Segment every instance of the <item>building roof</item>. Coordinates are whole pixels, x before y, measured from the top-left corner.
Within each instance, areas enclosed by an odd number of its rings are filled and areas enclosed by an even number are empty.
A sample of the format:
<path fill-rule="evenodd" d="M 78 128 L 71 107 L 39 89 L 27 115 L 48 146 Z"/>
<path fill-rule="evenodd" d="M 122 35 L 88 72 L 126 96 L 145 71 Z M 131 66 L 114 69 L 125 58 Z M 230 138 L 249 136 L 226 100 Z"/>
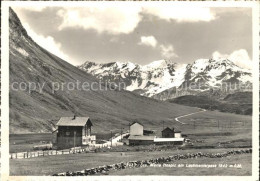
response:
<path fill-rule="evenodd" d="M 166 128 L 162 130 L 162 132 L 167 131 L 173 131 L 175 133 L 181 133 L 181 132 L 178 128 L 174 127 L 176 128 L 173 127 L 172 129 L 168 127 L 166 127 Z"/>
<path fill-rule="evenodd" d="M 136 136 L 130 135 L 128 139 L 131 140 L 148 140 L 153 141 L 155 137 L 156 136 Z"/>
<path fill-rule="evenodd" d="M 184 138 L 154 138 L 154 142 L 173 142 L 180 141 L 184 141 Z"/>
<path fill-rule="evenodd" d="M 57 124 L 55 125 L 60 126 L 85 126 L 87 124 L 91 126 L 92 126 L 92 124 L 90 120 L 89 121 L 89 117 L 61 117 Z"/>
<path fill-rule="evenodd" d="M 166 127 L 166 128 L 162 130 L 162 132 L 167 131 L 173 131 L 171 132 L 175 131 L 173 130 L 168 127 Z"/>
<path fill-rule="evenodd" d="M 130 126 L 131 126 L 136 123 L 141 125 L 144 126 L 144 125 L 140 123 L 135 121 L 136 122 L 131 123 Z"/>

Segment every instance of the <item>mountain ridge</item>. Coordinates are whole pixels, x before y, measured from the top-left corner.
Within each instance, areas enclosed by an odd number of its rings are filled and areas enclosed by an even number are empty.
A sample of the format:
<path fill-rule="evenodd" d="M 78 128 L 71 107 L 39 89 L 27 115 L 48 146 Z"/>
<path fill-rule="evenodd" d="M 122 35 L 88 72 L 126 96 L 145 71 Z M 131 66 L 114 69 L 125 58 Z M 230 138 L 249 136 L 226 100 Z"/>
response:
<path fill-rule="evenodd" d="M 252 74 L 250 70 L 241 68 L 228 59 L 199 59 L 190 64 L 184 64 L 176 63 L 171 60 L 158 60 L 145 65 L 141 65 L 129 62 L 125 63 L 121 62 L 103 63 L 97 63 L 88 61 L 77 67 L 85 71 L 102 80 L 118 83 L 119 81 L 126 83 L 126 90 L 138 92 L 144 96 L 157 98 L 166 91 L 168 91 L 173 88 L 177 89 L 189 86 L 192 84 L 200 86 L 199 89 L 195 87 L 193 91 L 200 92 L 214 88 L 219 88 L 221 84 L 228 83 L 231 87 L 235 84 L 247 84 L 251 85 L 252 79 Z M 171 96 L 165 99 L 173 98 Z"/>

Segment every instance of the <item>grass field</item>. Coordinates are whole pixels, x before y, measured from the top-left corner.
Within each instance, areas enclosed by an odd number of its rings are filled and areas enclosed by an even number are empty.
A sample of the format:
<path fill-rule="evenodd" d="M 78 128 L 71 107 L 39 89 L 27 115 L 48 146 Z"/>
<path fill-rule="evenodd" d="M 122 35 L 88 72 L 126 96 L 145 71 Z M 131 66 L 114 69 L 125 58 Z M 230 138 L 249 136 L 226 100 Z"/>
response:
<path fill-rule="evenodd" d="M 51 142 L 52 140 L 52 134 L 50 133 L 31 133 L 29 134 L 10 134 L 9 139 L 9 152 L 12 153 L 18 152 L 33 151 L 33 146 L 40 145 L 44 144 L 41 142 Z M 111 133 L 106 133 L 104 134 L 96 134 L 96 139 L 99 140 L 107 140 L 111 137 Z"/>
<path fill-rule="evenodd" d="M 188 124 L 181 124 L 173 120 L 169 123 L 165 124 L 164 126 L 174 127 L 182 131 L 182 134 L 186 136 L 194 144 L 184 147 L 183 146 L 183 151 L 173 147 L 163 151 L 144 152 L 145 150 L 149 150 L 149 146 L 130 147 L 128 146 L 118 147 L 106 152 L 88 153 L 42 157 L 17 160 L 10 160 L 10 175 L 51 175 L 55 173 L 70 171 L 75 171 L 114 163 L 155 158 L 162 156 L 167 156 L 178 153 L 195 152 L 223 152 L 235 148 L 251 147 L 252 125 L 252 117 L 214 111 L 206 111 L 188 117 L 180 118 L 179 120 Z M 244 165 L 242 169 L 228 169 L 218 168 L 213 171 L 206 169 L 185 168 L 182 172 L 178 168 L 173 172 L 168 168 L 157 168 L 161 172 L 155 172 L 164 175 L 174 174 L 177 175 L 187 174 L 194 175 L 216 175 L 217 173 L 225 175 L 247 175 L 251 173 L 251 156 L 237 156 L 236 156 L 219 160 L 212 159 L 208 160 L 190 160 L 187 162 L 194 163 L 209 163 L 214 162 L 218 163 L 226 160 L 231 164 L 238 160 L 242 164 Z M 141 169 L 136 169 L 120 171 L 112 174 L 125 175 L 152 174 L 155 168 L 143 168 Z M 50 138 L 46 135 L 41 135 L 38 139 L 27 136 L 10 136 L 10 140 L 32 140 L 38 141 L 44 138 Z M 161 136 L 161 132 L 162 128 L 155 127 L 152 125 L 145 125 L 145 129 L 156 130 L 156 135 Z M 98 137 L 104 139 L 110 134 L 106 134 Z M 129 150 L 122 157 L 120 152 Z M 10 145 L 10 150 L 14 149 L 16 145 Z M 24 144 L 29 144 L 30 141 L 25 142 Z M 183 171 L 187 169 L 187 173 Z"/>
<path fill-rule="evenodd" d="M 178 119 L 182 122 L 187 124 L 181 124 L 175 121 L 173 117 L 170 123 L 166 122 L 164 123 L 164 127 L 173 127 L 181 131 L 184 136 L 189 139 L 196 143 L 194 145 L 198 147 L 235 147 L 252 147 L 251 139 L 252 141 L 252 116 L 241 115 L 230 113 L 224 113 L 217 111 L 205 111 L 207 112 L 202 112 Z M 160 137 L 163 126 L 160 128 L 151 126 L 147 128 L 150 129 L 155 130 L 155 134 Z"/>
<path fill-rule="evenodd" d="M 252 116 L 239 115 L 230 113 L 223 113 L 216 111 L 207 111 L 203 112 L 179 119 L 181 121 L 186 125 L 178 124 L 179 129 L 191 139 L 200 141 L 195 145 L 203 145 L 225 147 L 247 147 L 252 145 Z"/>
<path fill-rule="evenodd" d="M 48 142 L 52 141 L 52 134 L 50 133 L 39 133 L 35 134 L 10 134 L 9 137 L 9 149 L 10 153 L 28 151 L 32 151 L 34 146 L 42 144 L 42 142 Z"/>
<path fill-rule="evenodd" d="M 167 126 L 171 128 L 175 127 L 181 130 L 184 134 L 191 133 L 212 132 L 217 132 L 223 130 L 229 130 L 233 131 L 242 130 L 248 130 L 245 132 L 251 132 L 252 126 L 252 116 L 233 114 L 235 113 L 224 113 L 217 111 L 204 111 L 206 112 L 202 112 L 185 117 L 181 118 L 179 118 L 179 121 L 186 123 L 185 125 L 179 123 L 174 120 L 175 117 L 168 117 L 164 122 L 163 126 L 163 122 L 161 122 L 161 128 L 156 125 L 144 125 L 145 129 L 150 129 L 155 130 L 158 135 L 160 135 L 163 128 L 167 127 Z M 195 125 L 194 127 L 194 123 L 195 121 Z"/>
<path fill-rule="evenodd" d="M 221 140 L 221 146 L 230 147 L 234 147 L 251 146 L 251 135 L 252 117 L 228 113 L 223 113 L 216 111 L 207 111 L 203 112 L 179 119 L 179 120 L 188 124 L 184 125 L 180 124 L 174 120 L 165 122 L 164 126 L 174 127 L 182 131 L 183 134 L 188 136 L 189 139 L 197 140 L 203 143 L 196 143 L 197 146 L 203 145 L 212 146 L 216 146 L 219 144 L 219 140 Z M 42 141 L 49 142 L 51 141 L 52 137 L 51 133 L 37 133 L 33 134 L 10 134 L 10 151 L 11 153 L 27 151 L 33 151 L 33 146 L 42 144 Z M 145 129 L 150 129 L 155 130 L 155 134 L 159 137 L 161 136 L 161 130 L 164 128 L 156 126 L 149 124 L 145 125 Z M 97 139 L 102 140 L 108 140 L 112 134 L 109 131 L 104 133 L 96 133 Z M 173 120 L 174 118 L 168 118 Z M 231 144 L 228 142 L 234 142 Z"/>
<path fill-rule="evenodd" d="M 163 156 L 169 156 L 175 154 L 181 153 L 185 153 L 198 152 L 197 150 L 179 150 L 175 149 L 175 150 L 160 151 L 150 152 L 149 153 L 141 151 L 139 152 L 127 152 L 123 155 L 119 152 L 111 152 L 87 153 L 75 154 L 67 155 L 63 155 L 43 157 L 24 159 L 20 159 L 10 160 L 10 175 L 51 175 L 55 173 L 70 171 L 76 171 L 100 166 L 108 164 L 112 164 L 116 163 L 155 158 Z M 198 151 L 204 152 L 211 153 L 224 152 L 231 149 L 203 149 Z M 248 158 L 244 158 L 243 164 L 247 167 L 251 162 L 250 154 Z M 195 159 L 191 159 L 187 162 L 194 163 Z M 203 159 L 202 163 L 208 163 L 209 161 Z"/>
<path fill-rule="evenodd" d="M 230 157 L 224 158 L 203 158 L 187 160 L 177 160 L 171 163 L 167 163 L 167 165 L 162 167 L 152 167 L 134 168 L 115 171 L 110 172 L 109 175 L 163 175 L 168 176 L 166 175 L 185 176 L 206 176 L 211 175 L 218 176 L 248 176 L 252 174 L 251 167 L 251 155 L 235 155 Z M 198 164 L 217 165 L 217 167 L 215 168 L 210 168 L 194 167 L 192 168 L 185 165 L 188 164 Z M 229 167 L 230 165 L 234 165 L 235 164 L 241 164 L 242 168 L 234 168 Z M 219 164 L 227 164 L 228 168 L 220 167 L 219 167 Z M 184 164 L 184 167 L 178 167 L 179 164 Z M 169 167 L 173 165 L 174 164 L 176 164 L 176 167 Z"/>

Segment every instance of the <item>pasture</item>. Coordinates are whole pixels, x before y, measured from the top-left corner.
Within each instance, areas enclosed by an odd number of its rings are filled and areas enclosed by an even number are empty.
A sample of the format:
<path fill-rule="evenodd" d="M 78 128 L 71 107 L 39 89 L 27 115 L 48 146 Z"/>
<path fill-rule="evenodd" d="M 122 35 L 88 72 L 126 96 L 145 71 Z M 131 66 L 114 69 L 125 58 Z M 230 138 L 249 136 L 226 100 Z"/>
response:
<path fill-rule="evenodd" d="M 119 152 L 109 152 L 87 153 L 75 154 L 67 155 L 63 155 L 43 157 L 24 159 L 20 159 L 10 160 L 10 175 L 20 176 L 23 175 L 51 175 L 55 173 L 70 171 L 77 171 L 91 168 L 109 164 L 139 160 L 150 159 L 154 158 L 170 156 L 174 154 L 182 154 L 187 153 L 198 152 L 198 150 L 179 150 L 175 149 L 173 150 L 159 151 L 149 152 L 149 153 L 141 151 L 137 152 L 127 152 L 123 155 Z M 200 152 L 211 153 L 216 153 L 225 152 L 231 149 L 204 149 Z M 250 153 L 249 157 L 244 158 L 243 163 L 239 162 L 245 166 L 243 167 L 249 170 L 252 168 L 247 168 L 251 163 Z M 190 163 L 194 163 L 195 159 L 185 160 Z M 210 160 L 202 160 L 201 163 L 210 163 Z M 224 159 L 218 161 L 224 161 Z M 210 157 L 206 159 L 211 159 Z"/>
<path fill-rule="evenodd" d="M 126 146 L 115 147 L 111 149 L 102 149 L 95 153 L 86 153 L 66 155 L 50 156 L 25 159 L 10 159 L 10 175 L 51 175 L 55 173 L 70 171 L 74 171 L 122 162 L 155 158 L 162 156 L 167 156 L 178 153 L 210 152 L 221 152 L 225 150 L 229 150 L 239 148 L 248 148 L 252 146 L 252 117 L 227 113 L 223 113 L 215 111 L 208 111 L 181 118 L 179 120 L 187 124 L 181 124 L 175 121 L 174 118 L 168 118 L 173 120 L 169 122 L 165 122 L 164 127 L 174 127 L 177 129 L 182 131 L 183 136 L 191 140 L 191 144 L 188 144 L 182 147 L 181 150 L 176 147 L 167 145 L 161 146 L 138 146 L 134 147 Z M 209 163 L 214 162 L 219 163 L 223 161 L 227 161 L 231 164 L 238 160 L 244 165 L 242 169 L 225 169 L 221 168 L 211 169 L 202 169 L 186 168 L 182 170 L 178 168 L 173 169 L 167 168 L 156 168 L 161 175 L 188 175 L 185 170 L 191 175 L 216 175 L 217 173 L 225 175 L 246 175 L 251 174 L 251 155 L 249 156 L 242 155 L 216 160 L 213 159 L 207 160 L 200 159 L 196 160 L 185 160 L 190 163 Z M 132 175 L 153 174 L 155 168 L 143 168 L 137 169 L 125 170 L 113 173 L 111 172 L 112 175 Z M 155 127 L 152 125 L 145 125 L 145 129 L 155 130 L 156 136 L 161 136 L 161 131 L 163 127 Z M 103 139 L 109 137 L 109 133 L 102 136 L 97 136 Z M 11 140 L 19 139 L 21 137 L 17 136 Z M 10 143 L 10 150 L 15 147 Z M 33 139 L 27 136 L 22 139 Z M 126 154 L 121 155 L 121 151 Z"/>
<path fill-rule="evenodd" d="M 111 171 L 108 175 L 119 175 L 123 176 L 128 175 L 161 175 L 168 176 L 166 175 L 173 176 L 229 176 L 249 176 L 252 174 L 251 167 L 252 167 L 251 162 L 251 155 L 235 155 L 230 157 L 222 158 L 203 158 L 187 160 L 177 160 L 173 162 L 164 165 L 160 167 L 156 166 L 137 168 L 126 169 L 117 171 Z M 196 164 L 201 165 L 205 164 L 210 165 L 215 165 L 218 166 L 213 168 L 197 167 L 191 167 L 191 164 Z M 230 165 L 241 164 L 242 168 L 230 167 Z M 228 167 L 221 167 L 220 164 L 225 165 Z M 176 167 L 172 166 L 175 164 Z"/>
<path fill-rule="evenodd" d="M 207 112 L 202 112 L 178 119 L 182 122 L 186 124 L 182 124 L 175 121 L 174 118 L 167 118 L 172 120 L 170 123 L 166 122 L 162 123 L 161 128 L 150 126 L 149 128 L 147 125 L 147 129 L 155 130 L 156 136 L 161 137 L 161 130 L 166 127 L 174 128 L 178 130 L 182 131 L 182 135 L 189 139 L 194 143 L 193 146 L 197 148 L 219 148 L 224 147 L 228 148 L 245 147 L 252 147 L 252 116 L 241 115 L 230 113 L 224 113 L 217 111 L 205 111 Z"/>
<path fill-rule="evenodd" d="M 143 129 L 154 130 L 156 136 L 160 137 L 162 129 L 166 127 L 175 128 L 183 132 L 181 133 L 187 136 L 187 138 L 192 140 L 196 142 L 195 146 L 210 146 L 217 147 L 215 146 L 224 147 L 251 147 L 252 129 L 252 117 L 250 116 L 241 115 L 229 113 L 224 113 L 216 111 L 208 111 L 195 114 L 187 117 L 179 118 L 180 121 L 187 124 L 181 124 L 175 121 L 173 117 L 169 117 L 165 122 L 161 122 L 161 127 L 156 126 L 153 124 L 145 124 Z M 32 151 L 33 146 L 42 144 L 41 141 L 50 142 L 52 138 L 51 133 L 34 133 L 32 134 L 11 134 L 9 144 L 11 153 L 27 151 Z M 95 133 L 98 140 L 108 140 L 112 134 L 109 131 L 104 133 Z M 113 132 L 115 135 L 116 131 Z"/>
<path fill-rule="evenodd" d="M 181 130 L 183 134 L 186 134 L 188 138 L 193 140 L 196 142 L 196 146 L 204 145 L 206 146 L 229 147 L 252 147 L 252 116 L 239 115 L 230 113 L 224 113 L 216 111 L 206 111 L 186 117 L 180 118 L 179 120 L 187 124 L 178 124 L 177 127 Z"/>
<path fill-rule="evenodd" d="M 20 152 L 33 151 L 33 146 L 42 145 L 43 143 L 41 142 L 46 142 L 48 143 L 52 141 L 52 133 L 31 133 L 29 134 L 10 134 L 9 137 L 9 152 L 12 153 Z M 97 141 L 102 140 L 107 140 L 110 138 L 111 134 L 112 133 L 101 133 L 99 134 L 93 133 L 96 134 Z"/>
<path fill-rule="evenodd" d="M 33 146 L 40 145 L 44 142 L 51 142 L 52 140 L 52 134 L 50 133 L 32 133 L 30 134 L 10 134 L 9 137 L 9 152 L 12 153 L 18 152 L 31 151 L 33 150 Z"/>

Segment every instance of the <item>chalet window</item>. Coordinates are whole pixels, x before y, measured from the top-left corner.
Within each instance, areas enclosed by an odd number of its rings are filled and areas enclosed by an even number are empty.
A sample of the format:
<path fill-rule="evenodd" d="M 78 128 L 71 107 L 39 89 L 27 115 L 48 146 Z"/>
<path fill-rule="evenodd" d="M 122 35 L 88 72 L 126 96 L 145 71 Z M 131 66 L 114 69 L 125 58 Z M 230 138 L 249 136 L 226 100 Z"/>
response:
<path fill-rule="evenodd" d="M 66 136 L 69 136 L 70 134 L 70 132 L 68 130 L 66 133 Z"/>

